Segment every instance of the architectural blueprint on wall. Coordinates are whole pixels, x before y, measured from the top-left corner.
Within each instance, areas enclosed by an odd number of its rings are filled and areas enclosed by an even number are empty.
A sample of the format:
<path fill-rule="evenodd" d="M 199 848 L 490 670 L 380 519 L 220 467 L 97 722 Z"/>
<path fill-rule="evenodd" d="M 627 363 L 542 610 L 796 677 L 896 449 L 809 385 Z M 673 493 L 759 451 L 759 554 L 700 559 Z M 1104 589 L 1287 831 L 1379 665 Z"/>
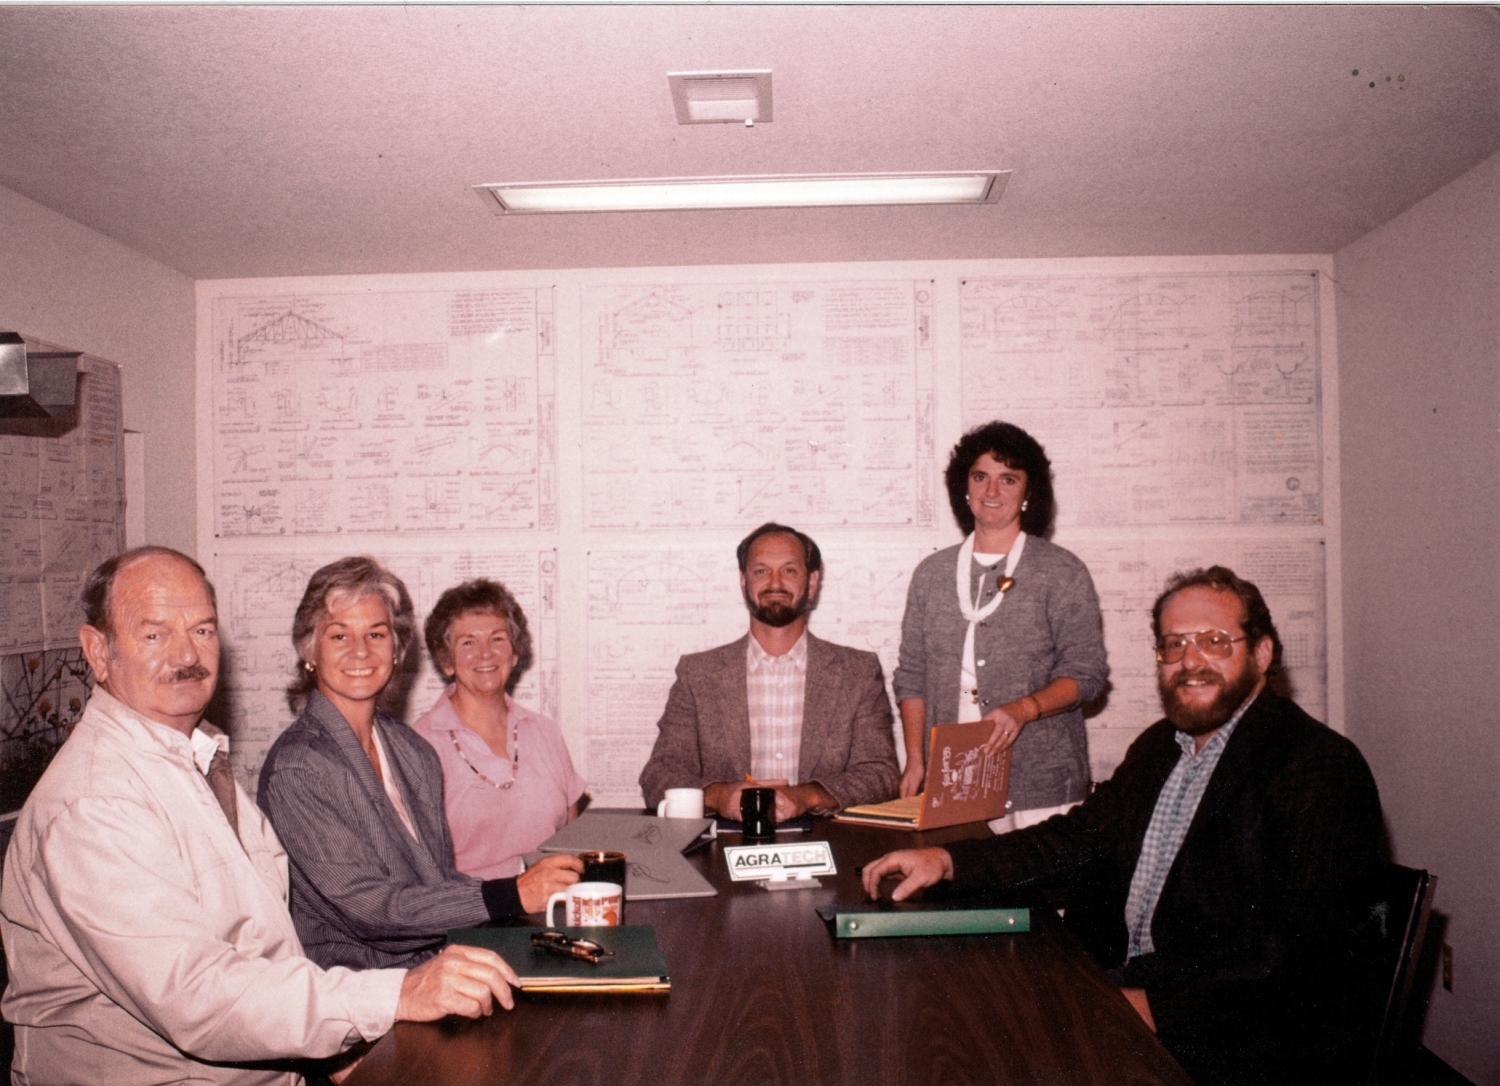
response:
<path fill-rule="evenodd" d="M 584 523 L 586 529 L 707 528 L 756 523 L 774 517 L 806 526 L 921 527 L 933 524 L 933 283 L 866 280 L 847 282 L 639 285 L 585 285 L 582 292 Z"/>
<path fill-rule="evenodd" d="M 214 530 L 218 538 L 556 527 L 554 297 L 550 288 L 470 289 L 215 297 L 212 307 L 212 401 Z"/>
<path fill-rule="evenodd" d="M 999 417 L 1023 425 L 1046 446 L 1057 477 L 1060 526 L 1321 524 L 1323 515 L 1320 353 L 1317 276 L 1301 272 L 968 279 L 960 283 L 962 311 L 962 414 L 965 427 Z"/>
<path fill-rule="evenodd" d="M 82 617 L 79 595 L 86 576 L 97 564 L 124 548 L 124 472 L 120 373 L 117 365 L 85 356 L 79 360 L 83 374 L 76 416 L 55 420 L 16 420 L 0 439 L 0 654 L 76 645 Z"/>
<path fill-rule="evenodd" d="M 214 555 L 219 576 L 278 586 L 275 606 L 243 607 L 226 628 L 238 766 L 249 785 L 263 749 L 285 724 L 291 610 L 315 565 L 349 552 L 387 554 L 403 577 L 418 550 L 448 578 L 414 590 L 420 611 L 459 576 L 441 563 L 554 555 L 551 575 L 499 568 L 527 607 L 554 581 L 563 601 L 540 664 L 518 695 L 557 719 L 598 803 L 632 805 L 679 655 L 735 640 L 747 627 L 732 544 L 758 523 L 773 518 L 808 530 L 823 547 L 828 572 L 810 629 L 826 639 L 878 652 L 889 680 L 896 663 L 907 578 L 924 555 L 959 541 L 942 480 L 947 452 L 964 428 L 997 417 L 1025 425 L 1052 456 L 1059 507 L 1056 541 L 1087 561 L 1104 603 L 1112 687 L 1088 724 L 1096 777 L 1110 773 L 1134 733 L 1159 716 L 1149 641 L 1149 606 L 1170 572 L 1220 561 L 1263 583 L 1284 636 L 1292 691 L 1310 709 L 1341 725 L 1341 686 L 1327 677 L 1341 637 L 1337 603 L 1337 457 L 1334 352 L 1327 283 L 1286 257 L 936 262 L 746 268 L 610 269 L 199 283 L 200 554 Z M 407 701 L 412 716 L 426 708 L 437 687 L 427 677 Z"/>
<path fill-rule="evenodd" d="M 631 806 L 640 804 L 638 775 L 652 748 L 680 655 L 712 648 L 744 636 L 749 625 L 732 550 L 675 549 L 594 551 L 588 554 L 588 705 L 586 734 L 590 790 L 597 804 Z M 872 548 L 833 544 L 824 550 L 826 580 L 808 628 L 823 639 L 879 653 L 888 686 L 899 648 L 899 627 L 909 573 L 926 553 L 921 547 Z"/>
<path fill-rule="evenodd" d="M 223 657 L 221 692 L 212 709 L 233 738 L 231 760 L 241 781 L 254 793 L 259 770 L 270 744 L 293 719 L 284 695 L 298 661 L 290 637 L 293 616 L 312 572 L 342 553 L 298 550 L 282 554 L 215 554 L 210 572 L 218 591 Z M 514 694 L 517 700 L 553 719 L 558 713 L 557 552 L 549 549 L 466 552 L 377 553 L 373 555 L 404 581 L 412 596 L 418 623 L 418 646 L 408 658 L 406 673 L 394 683 L 405 693 L 402 715 L 410 722 L 429 710 L 444 686 L 421 645 L 421 625 L 444 589 L 481 575 L 501 581 L 513 592 L 526 615 L 533 640 L 534 662 Z"/>

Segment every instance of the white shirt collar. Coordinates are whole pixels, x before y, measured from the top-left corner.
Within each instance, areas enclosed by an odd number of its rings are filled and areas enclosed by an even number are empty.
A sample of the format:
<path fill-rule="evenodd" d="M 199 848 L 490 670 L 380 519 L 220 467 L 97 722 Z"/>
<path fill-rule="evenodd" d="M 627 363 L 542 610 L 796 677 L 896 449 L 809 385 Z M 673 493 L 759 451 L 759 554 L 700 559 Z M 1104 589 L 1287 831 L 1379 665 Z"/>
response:
<path fill-rule="evenodd" d="M 750 671 L 754 672 L 765 666 L 783 666 L 788 664 L 799 669 L 805 665 L 807 654 L 807 633 L 805 629 L 797 641 L 788 652 L 779 656 L 775 656 L 765 651 L 753 634 L 748 637 L 747 666 Z"/>
<path fill-rule="evenodd" d="M 195 728 L 190 737 L 193 761 L 198 768 L 206 777 L 213 758 L 221 749 L 228 755 L 228 736 L 220 734 L 216 737 L 208 734 L 201 728 Z"/>

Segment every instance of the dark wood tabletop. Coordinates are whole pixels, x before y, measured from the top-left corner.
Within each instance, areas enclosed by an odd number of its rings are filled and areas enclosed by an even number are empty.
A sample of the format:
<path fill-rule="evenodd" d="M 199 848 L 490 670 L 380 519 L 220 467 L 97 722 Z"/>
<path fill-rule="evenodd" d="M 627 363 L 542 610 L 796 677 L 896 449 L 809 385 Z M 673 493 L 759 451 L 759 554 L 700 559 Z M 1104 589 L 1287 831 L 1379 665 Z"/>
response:
<path fill-rule="evenodd" d="M 628 903 L 627 922 L 653 925 L 672 978 L 667 995 L 518 995 L 516 1009 L 481 1020 L 399 1025 L 377 1044 L 349 1080 L 350 1086 L 582 1083 L 635 1084 L 894 1084 L 1014 1083 L 1028 1086 L 1154 1083 L 1191 1084 L 1102 971 L 1047 909 L 1033 908 L 1032 931 L 1022 934 L 835 940 L 814 910 L 815 905 L 863 902 L 856 868 L 894 848 L 940 843 L 965 835 L 962 827 L 923 835 L 818 820 L 813 836 L 830 840 L 839 871 L 818 889 L 769 892 L 751 883 L 730 883 L 719 843 L 691 855 L 719 891 L 717 897 Z M 722 844 L 740 844 L 739 835 L 726 835 Z"/>

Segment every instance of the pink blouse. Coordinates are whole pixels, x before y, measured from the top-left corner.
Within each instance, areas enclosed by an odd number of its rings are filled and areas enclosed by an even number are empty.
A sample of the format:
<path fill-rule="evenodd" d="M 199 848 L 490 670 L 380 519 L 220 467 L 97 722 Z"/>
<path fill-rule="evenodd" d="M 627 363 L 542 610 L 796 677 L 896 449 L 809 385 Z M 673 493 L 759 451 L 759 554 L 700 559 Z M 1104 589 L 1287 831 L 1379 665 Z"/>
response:
<path fill-rule="evenodd" d="M 432 745 L 441 760 L 444 777 L 445 810 L 453 838 L 456 868 L 465 874 L 482 879 L 512 877 L 522 872 L 521 858 L 567 823 L 568 808 L 581 797 L 587 783 L 574 769 L 562 735 L 556 723 L 506 698 L 510 722 L 516 726 L 519 767 L 511 788 L 496 787 L 512 780 L 512 760 L 496 756 L 482 738 L 463 724 L 451 702 L 452 685 L 412 727 Z"/>

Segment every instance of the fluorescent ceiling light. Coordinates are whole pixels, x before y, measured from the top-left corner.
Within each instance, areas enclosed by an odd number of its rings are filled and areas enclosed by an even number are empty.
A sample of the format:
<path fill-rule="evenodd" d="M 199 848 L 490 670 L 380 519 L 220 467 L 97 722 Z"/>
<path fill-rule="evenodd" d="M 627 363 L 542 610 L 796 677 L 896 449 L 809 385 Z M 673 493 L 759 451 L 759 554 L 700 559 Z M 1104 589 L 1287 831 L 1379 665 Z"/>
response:
<path fill-rule="evenodd" d="M 969 171 L 923 174 L 800 175 L 748 177 L 637 179 L 608 182 L 499 183 L 473 186 L 481 198 L 491 199 L 500 214 L 519 213 L 618 211 L 991 203 L 998 201 L 1010 171 Z"/>

